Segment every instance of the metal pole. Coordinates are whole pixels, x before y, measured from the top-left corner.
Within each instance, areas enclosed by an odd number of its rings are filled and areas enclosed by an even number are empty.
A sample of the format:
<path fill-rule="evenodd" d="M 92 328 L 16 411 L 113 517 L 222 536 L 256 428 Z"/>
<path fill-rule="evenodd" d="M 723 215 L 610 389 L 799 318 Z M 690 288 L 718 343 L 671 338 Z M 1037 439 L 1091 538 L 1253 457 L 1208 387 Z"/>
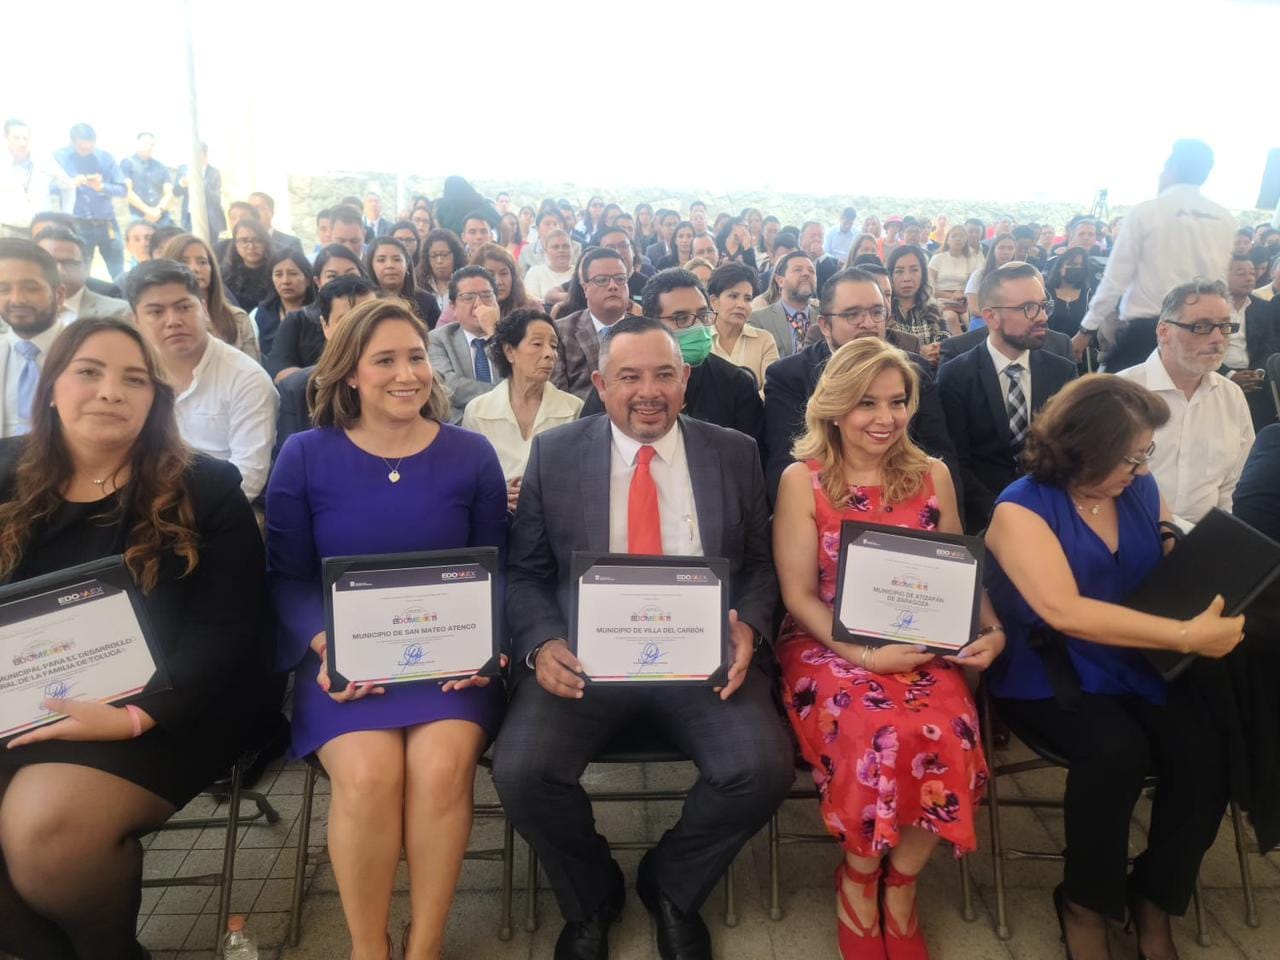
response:
<path fill-rule="evenodd" d="M 210 237 L 205 187 L 204 153 L 199 132 L 194 49 L 194 0 L 183 0 L 186 23 L 186 52 L 189 108 L 191 135 L 190 154 L 191 158 L 188 168 L 188 205 L 191 221 L 191 230 L 193 234 L 210 243 L 218 238 Z"/>

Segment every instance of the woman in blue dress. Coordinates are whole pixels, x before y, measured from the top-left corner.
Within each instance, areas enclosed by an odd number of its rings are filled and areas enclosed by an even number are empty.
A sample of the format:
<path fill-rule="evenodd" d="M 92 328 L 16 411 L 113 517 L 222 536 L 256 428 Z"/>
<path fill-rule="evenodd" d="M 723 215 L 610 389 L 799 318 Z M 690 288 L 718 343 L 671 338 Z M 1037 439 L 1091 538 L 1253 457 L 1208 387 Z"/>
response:
<path fill-rule="evenodd" d="M 989 689 L 1011 729 L 1032 734 L 1069 761 L 1064 811 L 1066 839 L 1064 882 L 1053 894 L 1069 955 L 1077 960 L 1106 960 L 1106 918 L 1122 920 L 1128 911 L 1136 926 L 1140 955 L 1155 960 L 1176 958 L 1168 917 L 1185 913 L 1201 859 L 1216 836 L 1227 801 L 1226 751 L 1182 682 L 1167 683 L 1143 655 L 1142 650 L 1174 650 L 1221 658 L 1240 641 L 1244 617 L 1223 618 L 1221 597 L 1192 620 L 1182 621 L 1137 612 L 1119 605 L 1155 568 L 1164 552 L 1160 525 L 1170 517 L 1147 465 L 1154 450 L 1153 433 L 1170 418 L 1166 402 L 1140 386 L 1110 375 L 1089 375 L 1070 383 L 1048 403 L 1031 428 L 1023 458 L 1028 472 L 1000 495 L 985 539 L 992 559 L 987 590 L 1008 636 L 1005 651 L 987 673 Z M 1148 845 L 1127 877 L 1129 823 L 1146 775 L 1158 774 Z"/>
<path fill-rule="evenodd" d="M 387 929 L 394 876 L 402 847 L 410 870 L 411 924 L 405 935 L 406 957 L 440 957 L 446 920 L 470 830 L 474 773 L 478 758 L 499 726 L 503 702 L 500 686 L 479 678 L 450 683 L 352 684 L 341 692 L 332 691 L 324 662 L 326 642 L 320 561 L 322 557 L 506 545 L 506 485 L 497 455 L 486 439 L 448 424 L 449 402 L 427 361 L 426 328 L 403 300 L 374 300 L 354 308 L 329 341 L 309 384 L 315 428 L 290 437 L 281 450 L 267 493 L 268 571 L 279 621 L 278 667 L 294 670 L 293 754 L 318 756 L 332 783 L 327 839 L 356 960 L 384 960 L 390 951 Z"/>

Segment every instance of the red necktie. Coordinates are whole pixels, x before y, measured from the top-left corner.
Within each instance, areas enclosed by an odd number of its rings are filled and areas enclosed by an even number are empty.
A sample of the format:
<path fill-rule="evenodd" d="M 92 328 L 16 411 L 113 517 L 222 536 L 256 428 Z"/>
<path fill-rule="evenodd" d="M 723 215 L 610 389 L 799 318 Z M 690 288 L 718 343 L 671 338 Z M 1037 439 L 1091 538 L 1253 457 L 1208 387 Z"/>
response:
<path fill-rule="evenodd" d="M 634 471 L 630 486 L 628 500 L 628 553 L 658 555 L 663 554 L 657 491 L 649 466 L 655 454 L 653 446 L 643 445 L 637 452 Z"/>

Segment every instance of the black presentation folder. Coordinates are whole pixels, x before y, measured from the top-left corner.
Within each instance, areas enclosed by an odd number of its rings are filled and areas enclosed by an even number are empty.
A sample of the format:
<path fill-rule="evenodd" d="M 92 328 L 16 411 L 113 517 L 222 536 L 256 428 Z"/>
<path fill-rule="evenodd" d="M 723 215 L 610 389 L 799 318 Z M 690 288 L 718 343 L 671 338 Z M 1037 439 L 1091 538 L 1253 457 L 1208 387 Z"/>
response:
<path fill-rule="evenodd" d="M 1280 573 L 1280 544 L 1228 513 L 1214 507 L 1163 560 L 1152 573 L 1125 602 L 1126 606 L 1142 612 L 1179 619 L 1190 619 L 1203 611 L 1218 593 L 1225 599 L 1224 616 L 1238 616 Z M 1167 680 L 1173 680 L 1193 662 L 1194 656 L 1168 650 L 1151 650 L 1143 652 Z"/>

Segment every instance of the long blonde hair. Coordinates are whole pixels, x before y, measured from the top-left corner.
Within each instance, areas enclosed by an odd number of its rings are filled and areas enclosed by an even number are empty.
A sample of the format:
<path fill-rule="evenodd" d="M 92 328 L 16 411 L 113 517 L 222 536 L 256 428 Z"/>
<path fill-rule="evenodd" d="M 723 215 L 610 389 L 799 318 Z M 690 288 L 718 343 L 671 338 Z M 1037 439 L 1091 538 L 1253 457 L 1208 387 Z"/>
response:
<path fill-rule="evenodd" d="M 307 402 L 314 426 L 350 429 L 358 424 L 361 414 L 358 391 L 347 384 L 347 378 L 353 374 L 377 327 L 384 322 L 398 320 L 408 323 L 421 338 L 425 349 L 428 337 L 427 328 L 414 312 L 412 304 L 402 298 L 390 297 L 366 301 L 353 308 L 346 316 L 326 344 L 307 384 Z M 420 412 L 423 417 L 442 423 L 450 421 L 451 401 L 440 376 L 433 373 L 431 391 Z"/>
<path fill-rule="evenodd" d="M 853 409 L 881 373 L 895 369 L 901 374 L 906 389 L 908 421 L 914 416 L 919 404 L 919 382 L 915 368 L 904 352 L 875 337 L 861 337 L 838 348 L 830 359 L 807 405 L 805 416 L 806 432 L 796 440 L 791 453 L 797 461 L 817 460 L 821 466 L 820 477 L 825 495 L 836 509 L 843 509 L 850 497 L 850 490 L 844 474 L 845 457 L 838 421 Z M 910 438 L 906 430 L 885 451 L 880 468 L 885 502 L 902 502 L 918 494 L 929 469 L 928 457 Z"/>

